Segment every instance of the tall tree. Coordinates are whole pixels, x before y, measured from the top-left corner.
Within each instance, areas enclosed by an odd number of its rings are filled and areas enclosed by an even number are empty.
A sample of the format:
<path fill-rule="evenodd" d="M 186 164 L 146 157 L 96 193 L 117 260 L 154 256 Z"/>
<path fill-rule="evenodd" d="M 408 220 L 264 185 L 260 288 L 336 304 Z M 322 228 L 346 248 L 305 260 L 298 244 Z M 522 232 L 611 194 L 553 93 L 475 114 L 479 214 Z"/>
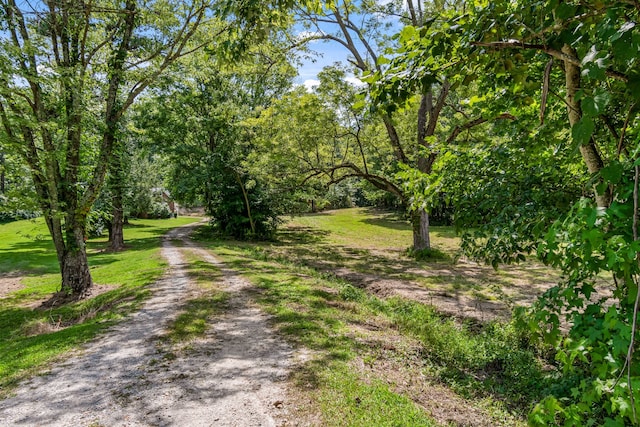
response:
<path fill-rule="evenodd" d="M 283 10 L 294 5 L 292 1 L 237 2 L 179 1 L 143 3 L 137 0 L 88 2 L 80 0 L 17 4 L 14 0 L 1 0 L 0 6 L 0 119 L 11 145 L 24 156 L 30 168 L 45 219 L 56 248 L 62 276 L 61 290 L 80 298 L 87 294 L 92 284 L 84 243 L 86 218 L 101 189 L 117 139 L 118 126 L 124 114 L 134 102 L 169 66 L 188 54 L 215 41 L 224 32 L 226 51 L 232 53 L 243 48 L 250 38 L 264 34 L 272 23 L 288 21 L 288 15 Z M 88 118 L 102 110 L 97 139 L 88 125 Z"/>
<path fill-rule="evenodd" d="M 0 118 L 11 145 L 24 156 L 30 168 L 45 219 L 55 245 L 62 276 L 61 290 L 80 298 L 86 295 L 92 283 L 84 244 L 86 218 L 101 189 L 114 146 L 119 121 L 137 97 L 171 64 L 194 48 L 189 42 L 205 19 L 208 8 L 208 2 L 154 4 L 153 8 L 140 8 L 137 1 L 88 3 L 80 0 L 68 2 L 51 1 L 29 5 L 19 5 L 13 0 L 0 2 L 2 33 L 0 40 Z M 90 117 L 97 114 L 101 109 L 100 132 L 94 139 L 86 125 Z M 103 92 L 97 99 L 93 82 L 98 81 Z"/>
<path fill-rule="evenodd" d="M 137 120 L 140 127 L 147 129 L 145 134 L 151 145 L 166 155 L 171 167 L 168 183 L 175 198 L 186 203 L 202 202 L 213 223 L 222 231 L 237 237 L 264 236 L 272 230 L 278 214 L 284 212 L 279 208 L 287 198 L 284 194 L 276 197 L 264 180 L 269 171 L 257 171 L 248 160 L 253 150 L 254 142 L 249 126 L 244 125 L 245 120 L 256 115 L 291 86 L 294 70 L 276 41 L 272 38 L 257 46 L 253 46 L 233 65 L 223 63 L 209 56 L 195 56 L 175 72 L 177 79 L 157 91 L 140 110 Z"/>
<path fill-rule="evenodd" d="M 463 6 L 461 2 L 422 2 L 418 1 L 398 2 L 356 2 L 347 0 L 332 3 L 320 13 L 313 11 L 301 11 L 300 13 L 313 31 L 308 40 L 322 39 L 342 45 L 350 54 L 349 60 L 357 74 L 369 85 L 373 95 L 380 94 L 380 86 L 391 86 L 402 81 L 389 71 L 388 60 L 383 53 L 391 47 L 388 33 L 394 24 L 405 27 L 395 38 L 396 46 L 401 50 L 417 36 L 416 28 L 426 23 L 432 23 L 438 15 Z M 417 84 L 409 86 L 403 95 L 404 99 L 400 101 L 395 97 L 389 102 L 377 97 L 371 108 L 383 125 L 387 138 L 387 142 L 392 150 L 397 173 L 406 166 L 414 169 L 424 176 L 432 176 L 440 145 L 454 140 L 461 132 L 483 124 L 497 118 L 513 118 L 509 113 L 466 120 L 456 117 L 457 122 L 448 123 L 442 119 L 448 108 L 450 117 L 460 109 L 452 92 L 459 84 L 444 69 L 438 76 L 431 75 Z M 367 180 L 377 187 L 397 195 L 410 210 L 413 228 L 414 250 L 430 248 L 428 204 L 414 203 L 411 191 L 405 189 L 400 180 L 387 176 L 382 185 L 378 171 L 364 171 L 351 162 L 346 162 L 338 167 L 350 171 L 343 174 L 344 178 L 355 175 Z M 413 131 L 411 135 L 403 135 L 398 128 L 401 119 L 397 110 L 408 98 L 413 98 Z M 388 94 L 395 89 L 384 88 L 383 93 Z"/>

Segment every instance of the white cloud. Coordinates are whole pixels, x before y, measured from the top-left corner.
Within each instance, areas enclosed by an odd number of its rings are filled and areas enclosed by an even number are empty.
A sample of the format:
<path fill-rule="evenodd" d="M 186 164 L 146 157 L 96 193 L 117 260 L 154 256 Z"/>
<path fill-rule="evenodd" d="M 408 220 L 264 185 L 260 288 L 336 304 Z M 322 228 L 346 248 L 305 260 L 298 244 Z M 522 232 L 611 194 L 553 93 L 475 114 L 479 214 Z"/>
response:
<path fill-rule="evenodd" d="M 308 79 L 304 81 L 303 84 L 308 92 L 312 92 L 314 88 L 320 85 L 320 81 L 315 79 Z"/>
<path fill-rule="evenodd" d="M 365 83 L 363 82 L 358 78 L 354 76 L 350 76 L 345 78 L 345 81 L 357 87 L 360 87 L 365 86 Z"/>
<path fill-rule="evenodd" d="M 307 41 L 308 39 L 308 43 L 315 43 L 319 41 L 318 38 L 322 37 L 326 34 L 320 31 L 300 31 L 296 36 L 296 40 L 301 42 L 302 41 Z"/>

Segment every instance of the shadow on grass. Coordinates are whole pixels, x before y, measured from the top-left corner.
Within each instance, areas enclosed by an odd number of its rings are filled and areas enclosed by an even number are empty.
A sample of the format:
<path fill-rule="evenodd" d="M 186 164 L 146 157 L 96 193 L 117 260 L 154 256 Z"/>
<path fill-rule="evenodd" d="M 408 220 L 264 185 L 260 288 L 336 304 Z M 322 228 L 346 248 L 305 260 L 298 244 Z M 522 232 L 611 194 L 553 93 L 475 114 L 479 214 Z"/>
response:
<path fill-rule="evenodd" d="M 0 273 L 8 273 L 18 271 L 29 274 L 44 274 L 59 272 L 56 253 L 53 244 L 50 240 L 32 240 L 34 241 L 19 242 L 6 247 L 2 252 L 2 258 L 0 261 Z"/>
<path fill-rule="evenodd" d="M 58 355 L 94 337 L 124 315 L 138 308 L 150 291 L 145 287 L 124 286 L 93 297 L 51 309 L 35 309 L 5 304 L 0 309 L 0 398 L 8 392 L 10 388 L 19 381 L 32 375 Z M 15 303 L 19 301 L 9 301 Z"/>
<path fill-rule="evenodd" d="M 419 299 L 424 302 L 434 297 L 450 299 L 452 303 L 457 300 L 461 309 L 470 304 L 478 306 L 471 309 L 498 311 L 504 314 L 513 303 L 526 304 L 531 302 L 555 281 L 547 269 L 533 265 L 511 266 L 497 272 L 490 267 L 466 263 L 455 264 L 445 256 L 416 260 L 397 250 L 373 250 L 361 247 L 331 244 L 324 238 L 329 234 L 325 231 L 303 227 L 292 227 L 279 232 L 278 242 L 271 244 L 252 244 L 264 252 L 264 257 L 307 267 L 326 274 L 332 274 L 363 288 L 376 286 L 378 295 L 381 285 L 392 291 L 394 286 L 400 285 L 410 291 L 410 287 L 431 295 Z M 456 234 L 452 227 L 432 227 L 433 235 L 449 239 L 454 238 Z M 374 218 L 373 222 L 391 223 L 392 219 L 379 220 Z M 391 227 L 403 227 L 396 224 L 390 223 Z M 387 296 L 383 289 L 382 296 Z M 463 296 L 468 301 L 462 302 Z M 395 214 L 389 214 L 390 219 Z"/>
<path fill-rule="evenodd" d="M 276 244 L 281 245 L 303 245 L 319 243 L 325 241 L 330 232 L 309 227 L 298 226 L 298 227 L 292 226 L 278 231 Z"/>
<path fill-rule="evenodd" d="M 21 242 L 10 245 L 2 252 L 2 258 L 0 262 L 0 274 L 26 275 L 30 276 L 59 273 L 59 266 L 55 249 L 51 240 L 37 240 Z M 168 231 L 164 229 L 149 230 L 150 237 L 136 238 L 126 240 L 126 250 L 115 253 L 104 251 L 108 244 L 104 241 L 88 240 L 87 245 L 89 263 L 90 267 L 102 266 L 114 263 L 119 255 L 128 252 L 152 249 L 159 246 L 159 239 Z M 146 228 L 153 228 L 147 225 L 132 225 L 127 227 Z"/>
<path fill-rule="evenodd" d="M 412 229 L 411 225 L 401 214 L 394 212 L 383 211 L 372 209 L 366 209 L 367 218 L 360 220 L 362 223 L 375 226 L 382 227 L 394 230 L 405 231 L 411 231 Z"/>

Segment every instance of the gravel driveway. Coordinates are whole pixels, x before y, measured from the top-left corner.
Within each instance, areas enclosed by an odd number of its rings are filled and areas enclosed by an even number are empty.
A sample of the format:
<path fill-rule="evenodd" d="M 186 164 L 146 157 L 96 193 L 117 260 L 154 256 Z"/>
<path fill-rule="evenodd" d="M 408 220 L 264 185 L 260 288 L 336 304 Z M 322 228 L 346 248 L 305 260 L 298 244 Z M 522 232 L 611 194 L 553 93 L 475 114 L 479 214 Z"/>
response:
<path fill-rule="evenodd" d="M 273 426 L 286 424 L 285 382 L 294 352 L 267 326 L 268 317 L 252 305 L 247 291 L 252 286 L 207 252 L 192 245 L 187 238 L 195 225 L 173 229 L 164 239 L 162 252 L 170 266 L 167 275 L 153 286 L 153 294 L 141 310 L 90 344 L 80 355 L 72 357 L 46 374 L 34 378 L 20 386 L 14 397 L 0 401 L 0 426 Z M 212 324 L 206 336 L 195 342 L 189 351 L 176 355 L 164 352 L 160 338 L 169 320 L 175 318 L 192 284 L 184 269 L 182 251 L 197 251 L 199 257 L 219 267 L 224 275 L 222 289 L 230 293 L 229 309 Z M 176 239 L 184 241 L 179 247 L 171 242 Z"/>

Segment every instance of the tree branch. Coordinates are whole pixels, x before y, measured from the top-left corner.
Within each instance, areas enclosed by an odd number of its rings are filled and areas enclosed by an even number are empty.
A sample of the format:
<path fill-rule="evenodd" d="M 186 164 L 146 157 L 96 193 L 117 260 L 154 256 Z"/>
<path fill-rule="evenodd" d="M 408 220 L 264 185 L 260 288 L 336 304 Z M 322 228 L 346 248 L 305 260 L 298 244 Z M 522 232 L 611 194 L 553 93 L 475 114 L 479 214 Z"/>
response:
<path fill-rule="evenodd" d="M 487 118 L 479 117 L 462 125 L 456 126 L 452 132 L 447 140 L 447 144 L 452 143 L 460 133 L 464 131 L 485 123 L 492 120 Z M 494 120 L 503 119 L 513 120 L 517 120 L 516 117 L 508 113 L 504 113 L 494 118 Z"/>
<path fill-rule="evenodd" d="M 369 182 L 377 188 L 391 193 L 401 198 L 404 203 L 405 199 L 404 194 L 400 188 L 386 178 L 378 175 L 367 173 L 365 172 L 356 165 L 352 163 L 345 163 L 331 167 L 323 172 L 331 178 L 329 184 L 336 184 L 348 178 L 355 177 L 364 179 Z M 352 171 L 352 173 L 348 173 L 335 178 L 334 173 L 343 169 L 348 169 Z"/>
<path fill-rule="evenodd" d="M 508 40 L 510 41 L 488 42 L 473 42 L 472 45 L 479 47 L 486 47 L 494 49 L 518 49 L 537 50 L 545 53 L 553 57 L 561 60 L 581 68 L 583 65 L 581 61 L 576 57 L 563 52 L 560 50 L 552 48 L 542 44 L 531 44 L 516 40 Z M 610 77 L 623 82 L 628 82 L 628 76 L 623 73 L 609 69 L 604 72 L 605 74 Z"/>

